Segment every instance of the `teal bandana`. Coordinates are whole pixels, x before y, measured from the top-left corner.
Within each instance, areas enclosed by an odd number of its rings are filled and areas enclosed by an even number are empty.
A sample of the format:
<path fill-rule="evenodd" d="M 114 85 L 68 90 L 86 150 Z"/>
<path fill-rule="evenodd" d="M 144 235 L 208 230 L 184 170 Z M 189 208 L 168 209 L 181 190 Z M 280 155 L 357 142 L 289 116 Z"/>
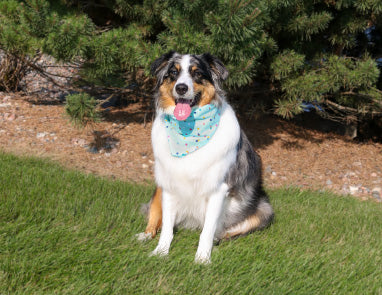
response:
<path fill-rule="evenodd" d="M 164 118 L 171 154 L 176 157 L 183 157 L 199 149 L 208 143 L 216 131 L 220 120 L 220 110 L 215 105 L 209 104 L 202 107 L 193 108 L 189 117 L 183 121 L 179 121 L 172 115 L 165 115 Z"/>

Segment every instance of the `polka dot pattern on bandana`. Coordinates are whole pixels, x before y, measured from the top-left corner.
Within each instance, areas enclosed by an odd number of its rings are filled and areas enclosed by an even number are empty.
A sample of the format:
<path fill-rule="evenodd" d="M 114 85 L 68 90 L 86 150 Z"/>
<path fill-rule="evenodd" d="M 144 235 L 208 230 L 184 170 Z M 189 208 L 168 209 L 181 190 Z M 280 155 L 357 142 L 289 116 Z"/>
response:
<path fill-rule="evenodd" d="M 165 115 L 164 120 L 171 154 L 176 157 L 183 157 L 201 148 L 208 143 L 218 128 L 220 119 L 220 110 L 215 105 L 209 104 L 202 107 L 193 108 L 191 115 L 185 121 L 179 121 L 172 115 Z"/>

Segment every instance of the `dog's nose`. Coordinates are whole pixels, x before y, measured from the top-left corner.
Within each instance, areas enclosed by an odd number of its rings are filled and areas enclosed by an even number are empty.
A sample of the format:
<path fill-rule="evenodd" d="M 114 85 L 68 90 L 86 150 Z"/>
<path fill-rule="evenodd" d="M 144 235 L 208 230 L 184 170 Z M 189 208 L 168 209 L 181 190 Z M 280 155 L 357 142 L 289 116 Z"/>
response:
<path fill-rule="evenodd" d="M 188 86 L 186 84 L 182 83 L 177 85 L 176 85 L 175 89 L 178 94 L 180 95 L 184 95 L 188 90 Z"/>

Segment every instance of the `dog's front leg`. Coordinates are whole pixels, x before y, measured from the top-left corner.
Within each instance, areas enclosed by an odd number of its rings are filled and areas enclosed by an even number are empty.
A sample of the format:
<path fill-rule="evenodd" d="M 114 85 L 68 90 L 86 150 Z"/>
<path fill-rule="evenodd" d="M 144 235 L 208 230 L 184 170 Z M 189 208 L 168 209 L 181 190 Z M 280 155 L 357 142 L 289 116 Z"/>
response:
<path fill-rule="evenodd" d="M 175 222 L 176 214 L 175 208 L 173 205 L 173 201 L 172 196 L 163 190 L 162 197 L 162 229 L 158 245 L 151 254 L 156 255 L 164 256 L 168 254 L 169 250 L 173 237 L 173 230 Z"/>
<path fill-rule="evenodd" d="M 195 262 L 200 263 L 211 263 L 210 259 L 214 236 L 217 228 L 218 222 L 222 212 L 224 201 L 228 191 L 228 184 L 223 183 L 220 187 L 215 193 L 211 195 L 208 201 L 205 219 L 203 229 L 200 237 L 199 244 L 196 254 L 195 258 Z"/>

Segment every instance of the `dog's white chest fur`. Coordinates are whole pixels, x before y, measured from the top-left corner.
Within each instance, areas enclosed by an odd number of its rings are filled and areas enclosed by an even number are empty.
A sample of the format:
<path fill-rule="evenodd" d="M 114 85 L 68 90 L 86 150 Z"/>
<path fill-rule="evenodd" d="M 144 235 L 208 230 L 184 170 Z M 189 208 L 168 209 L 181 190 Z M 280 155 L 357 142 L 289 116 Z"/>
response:
<path fill-rule="evenodd" d="M 240 137 L 240 128 L 236 117 L 231 107 L 227 104 L 223 103 L 219 126 L 209 143 L 204 146 L 200 149 L 182 158 L 178 158 L 171 155 L 164 123 L 162 118 L 163 114 L 158 114 L 154 122 L 152 130 L 152 141 L 155 160 L 155 178 L 158 186 L 171 195 L 172 205 L 176 207 L 177 214 L 176 223 L 180 223 L 187 227 L 202 227 L 205 220 L 205 215 L 207 203 L 210 196 L 218 190 L 219 190 L 230 167 L 236 159 L 237 152 L 236 147 Z"/>

